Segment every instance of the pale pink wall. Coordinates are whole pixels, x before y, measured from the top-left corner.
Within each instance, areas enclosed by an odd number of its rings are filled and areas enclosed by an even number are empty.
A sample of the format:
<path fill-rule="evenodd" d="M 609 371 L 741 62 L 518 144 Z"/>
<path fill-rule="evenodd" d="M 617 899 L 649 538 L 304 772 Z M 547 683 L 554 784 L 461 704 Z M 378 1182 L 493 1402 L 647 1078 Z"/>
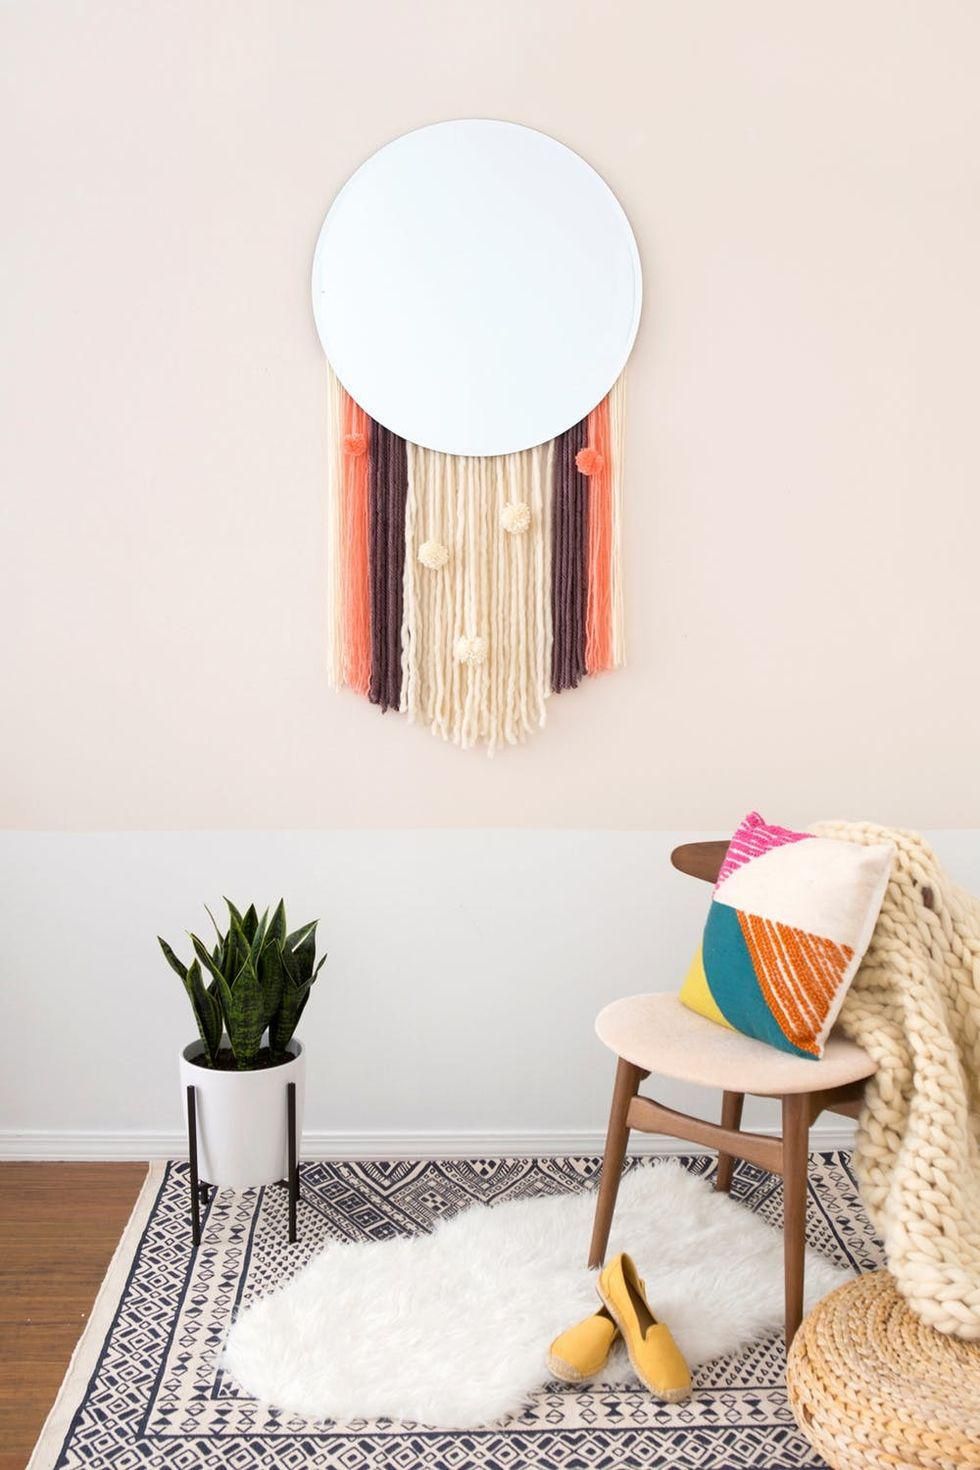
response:
<path fill-rule="evenodd" d="M 980 826 L 977 645 L 980 452 L 976 405 L 980 302 L 980 5 L 899 0 L 692 4 L 685 0 L 405 0 L 38 4 L 0 6 L 1 444 L 3 497 L 1 815 L 5 826 L 183 827 L 498 824 L 720 828 L 755 803 L 785 822 L 841 813 L 936 827 Z M 457 114 L 503 116 L 549 131 L 591 160 L 622 198 L 641 245 L 647 281 L 646 313 L 633 361 L 627 527 L 629 670 L 553 703 L 550 727 L 529 748 L 494 759 L 458 751 L 327 688 L 323 670 L 325 369 L 310 317 L 308 273 L 316 232 L 335 190 L 365 155 L 402 130 Z"/>

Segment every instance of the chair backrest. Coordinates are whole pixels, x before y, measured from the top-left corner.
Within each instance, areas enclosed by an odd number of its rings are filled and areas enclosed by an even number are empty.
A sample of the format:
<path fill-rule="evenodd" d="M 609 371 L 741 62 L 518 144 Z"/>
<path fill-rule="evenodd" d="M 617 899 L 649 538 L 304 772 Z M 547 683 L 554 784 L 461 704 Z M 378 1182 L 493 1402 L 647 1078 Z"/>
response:
<path fill-rule="evenodd" d="M 716 882 L 729 845 L 728 840 L 720 840 L 685 844 L 678 847 L 671 852 L 671 863 L 677 869 L 686 874 L 714 884 Z"/>

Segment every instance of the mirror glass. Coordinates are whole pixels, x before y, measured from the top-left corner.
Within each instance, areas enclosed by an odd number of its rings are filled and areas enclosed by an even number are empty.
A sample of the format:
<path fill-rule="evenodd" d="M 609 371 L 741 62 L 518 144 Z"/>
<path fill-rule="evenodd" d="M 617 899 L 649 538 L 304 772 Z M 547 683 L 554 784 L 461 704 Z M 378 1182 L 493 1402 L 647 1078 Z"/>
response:
<path fill-rule="evenodd" d="M 639 324 L 642 277 L 636 243 L 624 211 L 603 179 L 579 156 L 546 134 L 503 121 L 467 119 L 434 124 L 399 137 L 369 158 L 345 184 L 327 214 L 317 243 L 313 271 L 313 302 L 317 329 L 328 360 L 351 396 L 373 419 L 425 448 L 465 455 L 493 455 L 517 451 L 551 439 L 583 418 L 609 390 L 626 364 Z"/>

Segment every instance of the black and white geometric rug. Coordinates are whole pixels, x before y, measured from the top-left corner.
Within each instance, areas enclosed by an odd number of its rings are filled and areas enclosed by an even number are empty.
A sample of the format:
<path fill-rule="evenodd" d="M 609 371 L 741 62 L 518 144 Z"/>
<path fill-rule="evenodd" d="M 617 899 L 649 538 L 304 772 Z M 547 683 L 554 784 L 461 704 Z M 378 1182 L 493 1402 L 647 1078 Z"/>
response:
<path fill-rule="evenodd" d="M 621 1470 L 794 1470 L 823 1464 L 800 1435 L 785 1397 L 783 1343 L 776 1338 L 696 1370 L 694 1398 L 682 1405 L 663 1405 L 639 1390 L 548 1386 L 518 1418 L 486 1431 L 445 1432 L 389 1421 L 326 1422 L 289 1415 L 245 1397 L 219 1368 L 225 1336 L 238 1307 L 288 1279 L 327 1239 L 369 1241 L 422 1232 L 475 1201 L 486 1203 L 582 1190 L 596 1179 L 598 1158 L 303 1163 L 298 1245 L 286 1244 L 285 1193 L 280 1188 L 213 1194 L 204 1218 L 202 1246 L 191 1251 L 186 1164 L 153 1166 L 28 1470 L 94 1470 L 307 1470 Z M 884 1261 L 861 1205 L 847 1153 L 824 1153 L 811 1157 L 808 1243 L 838 1263 L 868 1271 Z M 738 1164 L 732 1193 L 776 1227 L 781 1223 L 781 1180 L 742 1162 Z M 682 1161 L 694 1174 L 712 1173 L 715 1160 L 700 1155 Z M 645 1158 L 630 1167 L 658 1167 L 658 1160 Z"/>

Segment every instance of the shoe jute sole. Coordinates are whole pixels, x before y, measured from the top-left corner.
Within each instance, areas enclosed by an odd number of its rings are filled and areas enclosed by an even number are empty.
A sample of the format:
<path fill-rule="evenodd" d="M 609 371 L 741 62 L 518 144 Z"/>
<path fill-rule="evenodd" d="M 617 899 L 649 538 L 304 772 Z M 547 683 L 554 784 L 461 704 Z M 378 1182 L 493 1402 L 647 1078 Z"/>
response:
<path fill-rule="evenodd" d="M 550 1353 L 547 1359 L 547 1368 L 555 1380 L 570 1384 L 579 1384 L 591 1381 L 597 1375 L 583 1373 L 575 1368 L 570 1364 Z"/>
<path fill-rule="evenodd" d="M 607 1311 L 617 1327 L 628 1354 L 631 1366 L 642 1384 L 659 1400 L 666 1403 L 678 1403 L 686 1401 L 691 1395 L 690 1388 L 667 1390 L 662 1389 L 647 1379 L 634 1358 L 624 1325 L 611 1302 L 603 1292 L 599 1280 L 597 1279 L 596 1290 Z"/>

